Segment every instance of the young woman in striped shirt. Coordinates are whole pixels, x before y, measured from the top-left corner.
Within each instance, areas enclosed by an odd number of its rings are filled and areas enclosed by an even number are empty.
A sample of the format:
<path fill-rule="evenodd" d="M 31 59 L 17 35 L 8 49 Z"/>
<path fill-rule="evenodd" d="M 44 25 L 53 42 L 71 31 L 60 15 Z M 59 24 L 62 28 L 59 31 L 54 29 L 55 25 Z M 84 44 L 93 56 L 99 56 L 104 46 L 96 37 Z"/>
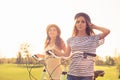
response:
<path fill-rule="evenodd" d="M 70 37 L 67 41 L 67 47 L 65 55 L 65 56 L 69 57 L 68 56 L 72 55 L 70 59 L 70 64 L 68 73 L 67 80 L 92 80 L 94 75 L 94 57 L 90 55 L 86 55 L 86 58 L 81 52 L 92 54 L 96 54 L 96 48 L 101 45 L 100 42 L 103 42 L 104 38 L 110 33 L 110 30 L 106 28 L 98 26 L 92 23 L 91 24 L 91 20 L 89 16 L 88 15 L 88 14 L 81 12 L 82 13 L 77 13 L 75 16 L 74 21 L 75 19 L 75 23 L 73 31 L 72 37 Z M 100 31 L 102 33 L 96 34 L 94 33 L 93 29 Z"/>

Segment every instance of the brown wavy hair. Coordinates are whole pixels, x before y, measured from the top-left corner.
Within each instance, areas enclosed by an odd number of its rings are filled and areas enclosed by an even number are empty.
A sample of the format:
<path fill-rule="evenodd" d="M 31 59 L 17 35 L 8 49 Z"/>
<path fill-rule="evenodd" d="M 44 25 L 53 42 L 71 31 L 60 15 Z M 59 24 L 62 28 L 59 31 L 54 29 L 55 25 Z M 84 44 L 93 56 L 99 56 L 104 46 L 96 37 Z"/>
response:
<path fill-rule="evenodd" d="M 91 20 L 89 16 L 88 15 L 88 14 L 81 12 L 82 13 L 77 13 L 74 18 L 75 21 L 78 17 L 82 16 L 83 17 L 84 17 L 87 25 L 86 30 L 87 35 L 89 35 L 90 36 L 95 34 L 94 31 L 90 28 Z M 75 25 L 74 26 L 72 35 L 73 37 L 77 36 L 78 32 L 78 31 Z M 76 23 L 75 22 L 75 24 L 76 24 Z"/>
<path fill-rule="evenodd" d="M 45 45 L 44 50 L 49 44 L 51 39 L 48 34 L 49 30 L 51 27 L 55 27 L 57 31 L 58 34 L 55 41 L 55 45 L 61 50 L 62 49 L 62 45 L 64 42 L 60 36 L 61 35 L 61 31 L 59 27 L 55 24 L 49 24 L 46 29 L 46 32 L 47 36 L 45 41 Z"/>

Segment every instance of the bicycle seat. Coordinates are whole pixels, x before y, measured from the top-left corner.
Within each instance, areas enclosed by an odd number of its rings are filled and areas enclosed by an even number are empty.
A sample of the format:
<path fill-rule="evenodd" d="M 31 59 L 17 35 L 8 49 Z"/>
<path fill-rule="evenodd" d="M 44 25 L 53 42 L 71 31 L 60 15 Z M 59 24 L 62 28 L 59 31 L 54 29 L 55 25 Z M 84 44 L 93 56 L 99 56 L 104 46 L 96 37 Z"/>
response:
<path fill-rule="evenodd" d="M 105 73 L 103 70 L 97 70 L 95 71 L 94 72 L 94 78 L 101 77 L 103 77 Z"/>

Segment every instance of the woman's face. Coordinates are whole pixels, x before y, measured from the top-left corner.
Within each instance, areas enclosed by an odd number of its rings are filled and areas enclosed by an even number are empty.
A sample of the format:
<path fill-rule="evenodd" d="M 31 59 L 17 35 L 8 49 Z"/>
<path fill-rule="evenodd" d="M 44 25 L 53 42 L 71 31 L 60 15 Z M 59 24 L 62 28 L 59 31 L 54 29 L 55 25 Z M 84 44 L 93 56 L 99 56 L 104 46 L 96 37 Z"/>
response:
<path fill-rule="evenodd" d="M 79 31 L 84 30 L 86 30 L 86 21 L 84 17 L 81 16 L 77 18 L 76 21 L 75 25 L 77 30 Z"/>
<path fill-rule="evenodd" d="M 56 37 L 58 34 L 56 27 L 52 26 L 54 27 L 50 27 L 48 31 L 48 34 L 50 38 L 56 38 Z"/>

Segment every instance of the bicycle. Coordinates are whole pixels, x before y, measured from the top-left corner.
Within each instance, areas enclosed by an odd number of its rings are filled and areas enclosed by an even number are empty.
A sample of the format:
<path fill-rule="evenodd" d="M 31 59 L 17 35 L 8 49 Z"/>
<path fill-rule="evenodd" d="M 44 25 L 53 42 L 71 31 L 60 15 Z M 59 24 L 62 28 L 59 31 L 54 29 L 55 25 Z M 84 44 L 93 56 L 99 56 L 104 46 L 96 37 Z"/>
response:
<path fill-rule="evenodd" d="M 60 58 L 64 60 L 61 62 L 62 63 L 57 66 L 63 65 L 64 68 L 61 74 L 60 80 L 66 80 L 67 76 L 67 67 L 68 63 L 66 62 L 72 55 L 71 56 L 66 58 L 64 57 L 59 57 L 54 54 L 51 50 L 47 50 L 49 51 L 46 51 L 46 53 L 54 58 Z M 39 80 L 53 80 L 51 76 L 51 75 L 53 75 L 48 72 L 47 71 L 46 65 L 44 61 L 47 59 L 43 59 L 39 58 L 35 55 L 34 54 L 33 58 L 38 61 L 42 64 L 44 65 L 43 73 L 41 79 Z M 103 70 L 98 70 L 94 71 L 94 79 L 92 80 L 96 80 L 96 78 L 101 77 L 103 77 L 105 73 Z M 95 57 L 96 55 L 95 54 L 87 53 L 79 52 L 82 53 L 84 56 L 84 58 L 87 58 L 88 55 L 91 56 Z M 49 76 L 46 76 L 47 73 Z M 56 66 L 56 68 L 57 68 L 57 67 Z M 54 68 L 54 70 L 55 70 L 55 69 Z M 54 71 L 53 70 L 53 72 L 54 72 Z"/>
<path fill-rule="evenodd" d="M 55 54 L 50 51 L 46 51 L 47 54 L 48 52 L 48 56 L 49 55 L 53 58 L 61 58 L 62 59 L 60 64 L 58 64 L 55 68 L 55 70 L 54 68 L 52 72 L 52 73 L 50 73 L 48 72 L 45 62 L 45 60 L 49 59 L 47 58 L 40 58 L 36 55 L 31 56 L 37 61 L 42 64 L 43 64 L 44 68 L 42 74 L 42 76 L 40 80 L 53 80 L 51 75 L 52 75 L 53 72 L 54 74 L 54 72 L 57 68 L 58 67 L 62 65 L 64 66 L 62 67 L 64 67 L 62 72 L 61 75 L 61 80 L 66 80 L 67 72 L 67 65 L 66 60 L 62 58 L 55 55 L 53 55 Z M 48 75 L 48 76 L 47 77 L 47 75 Z"/>

